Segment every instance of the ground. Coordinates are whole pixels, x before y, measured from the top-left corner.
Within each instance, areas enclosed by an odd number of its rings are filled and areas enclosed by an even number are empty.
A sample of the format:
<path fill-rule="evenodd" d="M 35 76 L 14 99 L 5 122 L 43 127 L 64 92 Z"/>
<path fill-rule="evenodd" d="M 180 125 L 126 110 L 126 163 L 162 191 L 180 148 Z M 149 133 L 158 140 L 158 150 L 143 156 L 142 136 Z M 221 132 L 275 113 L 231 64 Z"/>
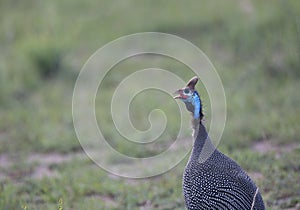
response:
<path fill-rule="evenodd" d="M 181 186 L 181 179 L 187 157 L 174 168 L 159 176 L 143 179 L 129 179 L 110 174 L 96 165 L 84 152 L 75 133 L 72 116 L 72 97 L 76 79 L 83 65 L 94 52 L 107 43 L 125 35 L 147 31 L 170 33 L 190 41 L 203 51 L 215 67 L 223 84 L 226 96 L 227 114 L 225 129 L 217 148 L 239 163 L 250 175 L 259 187 L 268 209 L 300 209 L 300 165 L 299 161 L 300 157 L 300 99 L 298 91 L 300 87 L 299 9 L 300 5 L 298 0 L 263 2 L 258 0 L 224 1 L 197 1 L 191 0 L 183 2 L 164 1 L 156 2 L 131 0 L 111 2 L 107 1 L 51 0 L 40 1 L 30 0 L 26 1 L 0 1 L 0 40 L 1 44 L 0 65 L 0 209 L 95 209 L 184 209 L 184 205 Z M 149 145 L 145 148 L 128 144 L 116 131 L 110 115 L 110 102 L 115 89 L 122 80 L 138 70 L 152 67 L 165 69 L 188 81 L 196 73 L 180 62 L 156 55 L 144 55 L 125 60 L 112 68 L 101 85 L 96 100 L 96 117 L 106 139 L 119 151 L 139 158 L 156 154 L 171 145 L 178 131 L 180 116 L 176 104 L 170 95 L 152 90 L 139 95 L 132 102 L 130 110 L 133 124 L 140 130 L 146 130 L 149 126 L 148 113 L 155 109 L 162 109 L 168 120 L 167 130 L 156 145 Z M 196 88 L 202 97 L 206 122 L 209 126 L 211 116 L 211 101 L 201 78 Z M 184 131 L 182 147 L 186 148 L 190 143 L 191 130 L 187 127 Z M 127 162 L 118 160 L 120 168 Z M 189 125 L 189 114 L 185 112 L 187 121 Z M 117 162 L 112 158 L 108 157 L 108 161 Z"/>

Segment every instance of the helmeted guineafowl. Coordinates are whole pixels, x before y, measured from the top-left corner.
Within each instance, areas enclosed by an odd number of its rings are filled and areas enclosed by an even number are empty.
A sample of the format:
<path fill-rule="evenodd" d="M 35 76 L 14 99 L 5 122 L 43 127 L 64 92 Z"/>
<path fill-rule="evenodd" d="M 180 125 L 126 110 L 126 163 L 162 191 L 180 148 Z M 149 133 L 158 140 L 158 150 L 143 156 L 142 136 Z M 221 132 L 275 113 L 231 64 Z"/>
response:
<path fill-rule="evenodd" d="M 173 98 L 180 99 L 185 103 L 187 110 L 191 112 L 193 116 L 192 124 L 194 130 L 193 134 L 194 138 L 194 143 L 191 155 L 185 169 L 183 177 L 183 192 L 186 205 L 189 210 L 195 209 L 199 210 L 204 209 L 237 209 L 248 210 L 252 209 L 261 210 L 265 209 L 263 200 L 259 191 L 255 184 L 243 169 L 234 161 L 217 150 L 211 141 L 203 124 L 202 119 L 203 117 L 201 100 L 199 95 L 195 88 L 198 78 L 194 76 L 185 87 L 176 91 L 178 95 Z M 209 156 L 202 159 L 201 158 L 206 151 L 210 151 Z"/>

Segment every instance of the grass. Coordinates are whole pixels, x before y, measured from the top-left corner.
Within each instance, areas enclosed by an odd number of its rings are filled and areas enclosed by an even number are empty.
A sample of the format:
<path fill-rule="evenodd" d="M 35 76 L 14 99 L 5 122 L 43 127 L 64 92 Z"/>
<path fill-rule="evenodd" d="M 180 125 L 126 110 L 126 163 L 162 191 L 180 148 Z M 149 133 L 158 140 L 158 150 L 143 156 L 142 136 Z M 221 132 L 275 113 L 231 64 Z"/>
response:
<path fill-rule="evenodd" d="M 181 187 L 181 178 L 187 158 L 171 170 L 160 176 L 144 179 L 126 179 L 115 176 L 101 169 L 85 155 L 76 137 L 72 120 L 72 94 L 76 78 L 83 64 L 95 50 L 118 37 L 138 32 L 149 31 L 157 31 L 175 34 L 187 39 L 195 44 L 205 52 L 216 67 L 224 85 L 227 101 L 227 123 L 219 149 L 237 161 L 253 178 L 259 187 L 268 209 L 299 208 L 300 202 L 299 196 L 300 148 L 299 142 L 300 130 L 300 116 L 298 92 L 300 76 L 299 15 L 300 5 L 298 1 L 255 1 L 197 2 L 192 0 L 176 3 L 169 1 L 158 2 L 133 0 L 110 2 L 57 0 L 40 2 L 33 0 L 27 1 L 0 1 L 0 40 L 1 44 L 0 65 L 0 209 L 94 209 L 184 209 Z M 152 90 L 138 95 L 133 101 L 131 115 L 134 125 L 141 130 L 149 128 L 148 113 L 155 108 L 162 108 L 168 120 L 167 130 L 159 139 L 156 144 L 143 147 L 121 142 L 125 139 L 116 132 L 110 114 L 110 100 L 116 87 L 125 77 L 142 68 L 157 67 L 170 70 L 187 81 L 194 74 L 185 65 L 168 58 L 150 55 L 135 57 L 124 61 L 115 66 L 106 77 L 96 98 L 96 114 L 98 122 L 106 138 L 120 152 L 137 157 L 144 157 L 159 153 L 172 144 L 178 130 L 179 115 L 176 105 L 166 94 Z M 210 120 L 210 102 L 204 86 L 198 83 L 198 89 L 203 98 L 206 117 Z M 50 157 L 30 162 L 31 158 L 42 154 Z M 183 132 L 187 139 L 190 135 L 190 129 Z M 32 175 L 40 173 L 41 179 Z M 187 124 L 189 115 L 185 111 Z"/>

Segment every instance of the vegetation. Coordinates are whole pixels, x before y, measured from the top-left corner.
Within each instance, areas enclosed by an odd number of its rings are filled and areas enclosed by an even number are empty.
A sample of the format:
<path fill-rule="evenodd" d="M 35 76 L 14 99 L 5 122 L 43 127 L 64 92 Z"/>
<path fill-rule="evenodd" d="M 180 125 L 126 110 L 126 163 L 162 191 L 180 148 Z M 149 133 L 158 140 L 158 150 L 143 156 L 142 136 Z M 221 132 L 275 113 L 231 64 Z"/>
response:
<path fill-rule="evenodd" d="M 0 65 L 0 209 L 110 209 L 184 209 L 181 187 L 181 177 L 187 158 L 174 168 L 161 176 L 145 179 L 128 179 L 117 177 L 103 170 L 95 164 L 85 155 L 75 134 L 72 118 L 72 94 L 76 79 L 83 65 L 93 52 L 108 42 L 125 35 L 138 32 L 155 31 L 175 34 L 192 42 L 205 52 L 215 66 L 223 82 L 227 100 L 227 121 L 225 130 L 219 146 L 220 150 L 234 159 L 250 174 L 260 188 L 268 209 L 300 209 L 300 161 L 300 146 L 299 142 L 300 130 L 300 99 L 298 91 L 300 87 L 300 18 L 300 2 L 296 0 L 254 1 L 244 0 L 238 1 L 197 1 L 191 0 L 179 2 L 169 1 L 143 1 L 133 0 L 108 2 L 110 1 L 48 0 L 43 1 L 29 0 L 27 1 L 0 1 L 0 40 L 1 44 Z M 117 84 L 124 78 L 133 72 L 143 68 L 156 67 L 168 69 L 186 80 L 193 76 L 193 72 L 179 62 L 157 56 L 141 56 L 125 61 L 114 67 L 106 77 L 101 90 L 96 99 L 96 111 L 97 119 L 105 136 L 118 151 L 137 157 L 144 157 L 158 153 L 171 144 L 178 128 L 178 119 L 172 100 L 162 106 L 161 99 L 167 95 L 150 92 L 151 99 L 142 95 L 134 100 L 132 104 L 134 110 L 133 123 L 141 130 L 148 128 L 146 113 L 157 107 L 162 108 L 168 119 L 169 140 L 164 134 L 156 146 L 143 148 L 121 143 L 122 138 L 117 133 L 110 115 L 110 101 Z M 204 87 L 199 86 L 198 90 L 203 96 L 206 118 L 210 117 L 210 102 Z M 185 137 L 191 136 L 188 130 Z"/>

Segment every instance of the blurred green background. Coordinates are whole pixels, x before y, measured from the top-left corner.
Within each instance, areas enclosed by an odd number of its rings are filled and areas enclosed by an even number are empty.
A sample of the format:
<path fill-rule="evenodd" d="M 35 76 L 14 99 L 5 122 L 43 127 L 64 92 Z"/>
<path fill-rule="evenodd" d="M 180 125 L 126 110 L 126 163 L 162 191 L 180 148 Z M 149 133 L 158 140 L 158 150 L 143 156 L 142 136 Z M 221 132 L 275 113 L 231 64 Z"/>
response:
<path fill-rule="evenodd" d="M 77 75 L 85 62 L 98 48 L 115 39 L 128 34 L 147 31 L 164 32 L 177 35 L 190 41 L 204 51 L 215 66 L 223 82 L 227 100 L 227 123 L 219 149 L 242 165 L 259 186 L 268 209 L 300 209 L 300 139 L 300 96 L 300 2 L 296 0 L 270 0 L 264 1 L 254 0 L 198 1 L 194 0 L 180 1 L 148 1 L 129 0 L 125 1 L 35 0 L 0 0 L 0 148 L 0 209 L 56 209 L 61 206 L 65 209 L 184 209 L 181 187 L 181 178 L 186 159 L 176 167 L 164 175 L 148 179 L 138 180 L 125 179 L 111 175 L 98 167 L 86 157 L 75 135 L 72 119 L 72 94 Z M 176 135 L 179 117 L 171 102 L 163 108 L 169 120 L 170 138 L 162 140 L 154 147 L 134 148 L 120 142 L 108 112 L 109 100 L 117 84 L 127 75 L 141 68 L 157 67 L 171 69 L 186 81 L 195 75 L 181 64 L 154 56 L 127 61 L 112 70 L 105 81 L 101 99 L 97 96 L 97 119 L 108 121 L 100 127 L 105 135 L 119 151 L 139 157 L 156 153 L 167 146 Z M 133 118 L 134 123 L 144 130 L 148 126 L 144 112 L 156 107 L 163 96 L 151 92 L 151 100 L 146 97 L 137 98 L 133 104 L 135 110 Z M 209 101 L 204 89 L 198 88 L 203 96 L 205 111 L 209 120 Z M 190 137 L 189 129 L 185 136 Z"/>

